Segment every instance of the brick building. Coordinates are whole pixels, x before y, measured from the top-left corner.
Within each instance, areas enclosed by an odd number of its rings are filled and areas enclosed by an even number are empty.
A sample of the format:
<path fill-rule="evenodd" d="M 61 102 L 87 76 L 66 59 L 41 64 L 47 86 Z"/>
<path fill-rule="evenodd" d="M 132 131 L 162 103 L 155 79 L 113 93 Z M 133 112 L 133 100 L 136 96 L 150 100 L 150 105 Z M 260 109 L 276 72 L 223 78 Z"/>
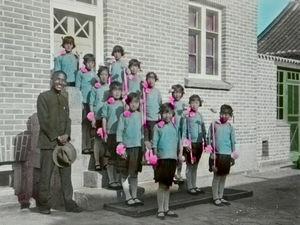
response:
<path fill-rule="evenodd" d="M 53 60 L 60 50 L 61 36 L 69 34 L 74 36 L 78 46 L 76 50 L 81 57 L 88 52 L 95 53 L 97 64 L 103 64 L 116 43 L 125 47 L 126 59 L 137 58 L 142 62 L 143 75 L 150 71 L 155 71 L 159 77 L 158 88 L 162 91 L 164 101 L 169 97 L 168 90 L 172 84 L 180 83 L 186 87 L 185 102 L 191 94 L 199 94 L 204 100 L 202 111 L 207 127 L 212 120 L 218 118 L 219 107 L 224 103 L 232 105 L 234 112 L 234 124 L 237 134 L 237 150 L 241 156 L 233 172 L 255 170 L 265 165 L 285 163 L 289 161 L 290 137 L 289 124 L 283 120 L 277 120 L 277 70 L 280 63 L 292 67 L 298 67 L 300 62 L 296 60 L 285 60 L 279 57 L 271 57 L 257 53 L 257 2 L 245 0 L 159 0 L 147 1 L 130 0 L 126 1 L 118 0 L 26 0 L 16 1 L 0 0 L 0 30 L 0 73 L 0 140 L 0 161 L 13 160 L 4 158 L 12 148 L 8 143 L 19 133 L 27 129 L 28 121 L 36 111 L 36 100 L 39 93 L 49 88 L 50 71 L 53 66 Z M 200 176 L 208 175 L 206 155 L 199 170 Z M 146 168 L 140 179 L 146 182 L 152 182 L 152 176 L 146 176 L 151 170 Z M 79 129 L 80 121 L 75 120 L 72 128 Z M 72 137 L 79 142 L 80 133 Z M 80 109 L 75 107 L 73 111 L 80 114 Z M 31 153 L 35 151 L 32 145 Z"/>

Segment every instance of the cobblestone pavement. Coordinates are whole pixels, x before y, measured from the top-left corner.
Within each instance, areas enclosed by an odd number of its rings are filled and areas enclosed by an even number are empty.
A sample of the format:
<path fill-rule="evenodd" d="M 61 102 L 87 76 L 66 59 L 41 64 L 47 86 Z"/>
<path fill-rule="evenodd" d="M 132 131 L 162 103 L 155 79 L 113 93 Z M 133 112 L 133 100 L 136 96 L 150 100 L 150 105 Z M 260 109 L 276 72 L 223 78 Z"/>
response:
<path fill-rule="evenodd" d="M 279 172 L 273 172 L 245 175 L 244 178 L 250 180 L 255 178 L 260 181 L 237 186 L 235 188 L 246 190 L 253 190 L 254 194 L 253 197 L 232 201 L 232 206 L 217 207 L 211 204 L 206 204 L 188 207 L 176 210 L 180 218 L 167 218 L 163 222 L 154 216 L 155 215 L 141 218 L 133 218 L 124 216 L 111 212 L 103 210 L 91 212 L 85 212 L 78 214 L 62 212 L 63 211 L 53 211 L 51 215 L 42 215 L 36 212 L 35 209 L 29 209 L 20 210 L 17 205 L 10 206 L 0 206 L 0 225 L 13 225 L 17 224 L 28 225 L 56 225 L 60 224 L 65 225 L 94 225 L 105 224 L 112 225 L 116 224 L 125 225 L 160 224 L 217 225 L 300 225 L 300 170 L 289 173 L 282 173 L 282 177 L 279 178 Z"/>

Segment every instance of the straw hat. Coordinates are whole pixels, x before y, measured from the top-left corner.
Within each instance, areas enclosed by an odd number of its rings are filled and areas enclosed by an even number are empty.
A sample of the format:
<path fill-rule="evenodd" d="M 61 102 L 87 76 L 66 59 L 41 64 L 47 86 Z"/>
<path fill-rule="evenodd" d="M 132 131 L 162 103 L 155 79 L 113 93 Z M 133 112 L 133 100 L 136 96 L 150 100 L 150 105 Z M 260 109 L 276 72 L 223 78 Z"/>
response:
<path fill-rule="evenodd" d="M 76 150 L 72 144 L 68 142 L 64 145 L 63 146 L 57 145 L 54 150 L 53 153 L 53 160 L 55 164 L 59 167 L 69 167 L 75 160 L 77 156 L 76 151 Z"/>

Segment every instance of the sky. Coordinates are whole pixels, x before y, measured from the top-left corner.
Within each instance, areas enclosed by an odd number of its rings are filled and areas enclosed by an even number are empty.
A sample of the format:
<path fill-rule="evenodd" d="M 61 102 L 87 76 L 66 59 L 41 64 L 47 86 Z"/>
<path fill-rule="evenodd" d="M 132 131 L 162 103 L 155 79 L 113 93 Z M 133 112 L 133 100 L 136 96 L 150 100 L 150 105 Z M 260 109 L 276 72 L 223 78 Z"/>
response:
<path fill-rule="evenodd" d="M 259 34 L 276 18 L 285 7 L 291 0 L 258 0 L 258 33 L 256 34 Z"/>

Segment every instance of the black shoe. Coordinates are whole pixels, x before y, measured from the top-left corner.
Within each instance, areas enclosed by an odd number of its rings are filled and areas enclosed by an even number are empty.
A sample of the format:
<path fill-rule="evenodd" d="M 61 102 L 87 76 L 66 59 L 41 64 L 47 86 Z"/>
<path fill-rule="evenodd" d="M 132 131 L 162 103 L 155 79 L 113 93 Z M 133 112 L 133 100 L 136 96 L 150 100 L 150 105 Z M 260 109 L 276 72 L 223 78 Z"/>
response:
<path fill-rule="evenodd" d="M 75 207 L 71 209 L 65 210 L 68 212 L 79 213 L 83 211 L 84 210 L 80 207 L 78 206 L 76 207 Z"/>
<path fill-rule="evenodd" d="M 24 203 L 21 203 L 20 205 L 20 209 L 25 209 L 30 207 L 30 203 L 28 202 Z"/>
<path fill-rule="evenodd" d="M 47 214 L 47 215 L 51 214 L 51 210 L 49 209 L 41 209 L 38 211 L 42 214 Z"/>

